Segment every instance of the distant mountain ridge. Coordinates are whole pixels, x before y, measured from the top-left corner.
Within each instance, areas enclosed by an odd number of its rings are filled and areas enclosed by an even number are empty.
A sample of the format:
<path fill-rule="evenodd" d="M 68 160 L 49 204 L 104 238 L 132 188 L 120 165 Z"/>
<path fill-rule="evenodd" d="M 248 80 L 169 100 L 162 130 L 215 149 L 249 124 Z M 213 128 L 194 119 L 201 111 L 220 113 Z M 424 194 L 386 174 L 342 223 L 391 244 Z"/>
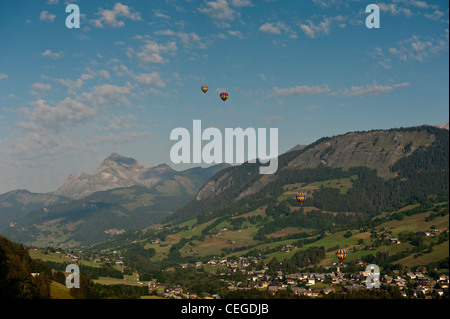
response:
<path fill-rule="evenodd" d="M 83 173 L 70 176 L 54 194 L 34 194 L 24 190 L 11 192 L 0 196 L 0 232 L 15 240 L 39 246 L 56 245 L 84 245 L 104 240 L 115 234 L 132 229 L 141 229 L 159 221 L 191 200 L 206 181 L 229 164 L 220 164 L 205 168 L 197 167 L 177 172 L 164 163 L 147 169 L 134 159 L 113 153 L 104 160 L 93 175 Z"/>
<path fill-rule="evenodd" d="M 27 190 L 15 190 L 0 195 L 0 230 L 8 226 L 11 221 L 16 220 L 24 216 L 31 211 L 51 205 L 59 204 L 70 199 L 66 197 L 58 195 L 49 194 L 33 193 Z"/>
<path fill-rule="evenodd" d="M 407 179 L 421 177 L 431 193 L 448 189 L 448 171 L 441 166 L 444 162 L 448 163 L 448 133 L 434 126 L 424 125 L 425 126 L 384 130 L 376 130 L 361 132 L 352 132 L 332 137 L 324 137 L 302 149 L 286 152 L 278 157 L 279 162 L 277 174 L 269 175 L 260 175 L 255 164 L 248 163 L 222 170 L 212 177 L 198 193 L 195 199 L 167 218 L 166 222 L 179 222 L 196 217 L 206 220 L 221 216 L 229 211 L 242 210 L 246 207 L 252 207 L 258 203 L 269 204 L 269 198 L 284 185 L 310 182 L 323 180 L 329 174 L 344 176 L 349 169 L 361 167 L 377 172 L 375 176 L 369 178 L 379 178 L 378 183 L 388 183 L 384 187 L 387 191 L 385 198 L 375 199 L 371 204 L 367 201 L 372 210 L 389 205 L 393 199 L 388 199 L 390 187 L 399 191 L 398 196 L 415 196 L 418 191 L 408 184 Z M 407 165 L 417 165 L 408 169 L 404 168 L 410 157 L 413 163 Z M 391 185 L 403 185 L 396 188 Z M 367 196 L 361 192 L 360 196 Z"/>
<path fill-rule="evenodd" d="M 447 124 L 439 124 L 434 126 L 440 128 L 442 129 L 446 129 L 449 130 L 449 123 L 445 123 Z"/>
<path fill-rule="evenodd" d="M 146 168 L 133 158 L 122 156 L 116 153 L 111 153 L 101 164 L 93 175 L 84 173 L 71 175 L 66 179 L 64 183 L 55 193 L 55 195 L 60 195 L 76 199 L 82 198 L 99 191 L 104 191 L 117 188 L 136 186 L 143 186 L 149 188 L 165 180 L 175 178 L 173 176 L 181 174 L 165 164 L 161 164 L 150 168 Z"/>

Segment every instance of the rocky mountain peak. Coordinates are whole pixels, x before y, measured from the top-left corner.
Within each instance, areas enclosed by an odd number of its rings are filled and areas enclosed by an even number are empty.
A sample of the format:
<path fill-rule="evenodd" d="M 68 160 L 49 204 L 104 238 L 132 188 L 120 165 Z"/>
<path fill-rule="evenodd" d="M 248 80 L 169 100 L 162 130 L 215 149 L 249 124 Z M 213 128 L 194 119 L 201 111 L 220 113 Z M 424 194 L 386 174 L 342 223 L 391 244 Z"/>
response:
<path fill-rule="evenodd" d="M 104 160 L 98 169 L 97 172 L 99 172 L 105 169 L 110 168 L 130 170 L 131 169 L 143 169 L 144 167 L 138 162 L 134 159 L 129 157 L 125 157 L 120 155 L 116 153 L 112 153 Z"/>

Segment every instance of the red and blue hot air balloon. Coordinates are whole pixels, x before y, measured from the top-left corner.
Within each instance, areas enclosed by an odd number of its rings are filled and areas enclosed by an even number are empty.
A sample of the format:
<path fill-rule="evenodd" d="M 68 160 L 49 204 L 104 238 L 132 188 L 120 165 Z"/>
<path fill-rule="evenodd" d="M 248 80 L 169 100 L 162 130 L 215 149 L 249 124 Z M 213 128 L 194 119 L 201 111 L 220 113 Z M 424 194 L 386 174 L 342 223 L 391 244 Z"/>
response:
<path fill-rule="evenodd" d="M 296 197 L 297 201 L 301 204 L 304 204 L 302 203 L 306 200 L 307 196 L 306 193 L 300 193 L 296 195 Z"/>
<path fill-rule="evenodd" d="M 348 251 L 344 249 L 339 249 L 336 251 L 336 255 L 337 257 L 341 262 L 345 260 L 348 255 Z"/>
<path fill-rule="evenodd" d="M 221 94 L 220 92 L 220 97 L 224 102 L 228 99 L 229 95 L 227 92 L 222 92 Z"/>

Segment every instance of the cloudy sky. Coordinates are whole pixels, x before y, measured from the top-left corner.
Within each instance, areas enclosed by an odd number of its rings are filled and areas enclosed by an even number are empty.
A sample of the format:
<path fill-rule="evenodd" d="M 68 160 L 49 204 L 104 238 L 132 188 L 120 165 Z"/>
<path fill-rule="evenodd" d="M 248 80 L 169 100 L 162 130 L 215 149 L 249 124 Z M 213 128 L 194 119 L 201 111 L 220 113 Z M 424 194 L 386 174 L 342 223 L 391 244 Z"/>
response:
<path fill-rule="evenodd" d="M 18 0 L 0 2 L 0 194 L 18 188 L 39 192 L 55 191 L 70 174 L 85 172 L 92 174 L 104 158 L 113 152 L 134 158 L 147 167 L 166 163 L 177 169 L 183 168 L 171 163 L 169 153 L 175 142 L 170 140 L 170 131 L 181 126 L 192 131 L 192 120 L 200 119 L 203 127 L 232 128 L 279 128 L 279 153 L 299 144 L 309 144 L 322 137 L 354 131 L 446 123 L 449 119 L 449 54 L 449 1 L 391 0 L 379 2 L 381 25 L 380 29 L 368 29 L 365 24 L 367 1 L 321 0 L 300 1 L 284 0 L 197 0 L 111 1 Z M 81 12 L 80 29 L 68 29 L 65 25 L 67 3 L 77 3 Z M 229 93 L 229 100 L 223 103 L 218 95 L 225 90 Z M 204 83 L 210 87 L 205 95 L 200 89 Z"/>

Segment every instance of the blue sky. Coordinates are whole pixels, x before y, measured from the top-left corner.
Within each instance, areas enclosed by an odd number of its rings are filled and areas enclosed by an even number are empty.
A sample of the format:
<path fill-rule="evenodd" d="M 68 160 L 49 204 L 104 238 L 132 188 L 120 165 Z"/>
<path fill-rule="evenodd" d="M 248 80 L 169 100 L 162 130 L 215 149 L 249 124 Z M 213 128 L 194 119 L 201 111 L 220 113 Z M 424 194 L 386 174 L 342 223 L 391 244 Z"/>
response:
<path fill-rule="evenodd" d="M 67 1 L 61 0 L 23 1 L 0 1 L 0 193 L 20 188 L 38 192 L 54 191 L 72 174 L 84 172 L 92 174 L 104 158 L 114 152 L 135 158 L 146 167 L 166 163 L 177 169 L 184 168 L 171 163 L 169 153 L 175 142 L 168 139 L 173 128 L 184 127 L 192 132 L 192 120 L 201 119 L 203 127 L 232 128 L 278 128 L 280 154 L 298 144 L 309 144 L 320 138 L 353 131 L 447 123 L 449 99 L 448 83 L 449 13 L 448 1 L 395 0 L 380 2 L 329 0 L 296 1 L 288 0 L 265 0 Z M 68 3 L 78 4 L 81 14 L 81 29 L 67 29 L 65 8 Z M 365 7 L 371 3 L 379 5 L 381 28 L 367 29 Z M 218 94 L 225 89 L 230 94 L 228 101 L 221 101 Z M 209 86 L 208 94 L 203 94 L 199 88 L 204 84 Z"/>

